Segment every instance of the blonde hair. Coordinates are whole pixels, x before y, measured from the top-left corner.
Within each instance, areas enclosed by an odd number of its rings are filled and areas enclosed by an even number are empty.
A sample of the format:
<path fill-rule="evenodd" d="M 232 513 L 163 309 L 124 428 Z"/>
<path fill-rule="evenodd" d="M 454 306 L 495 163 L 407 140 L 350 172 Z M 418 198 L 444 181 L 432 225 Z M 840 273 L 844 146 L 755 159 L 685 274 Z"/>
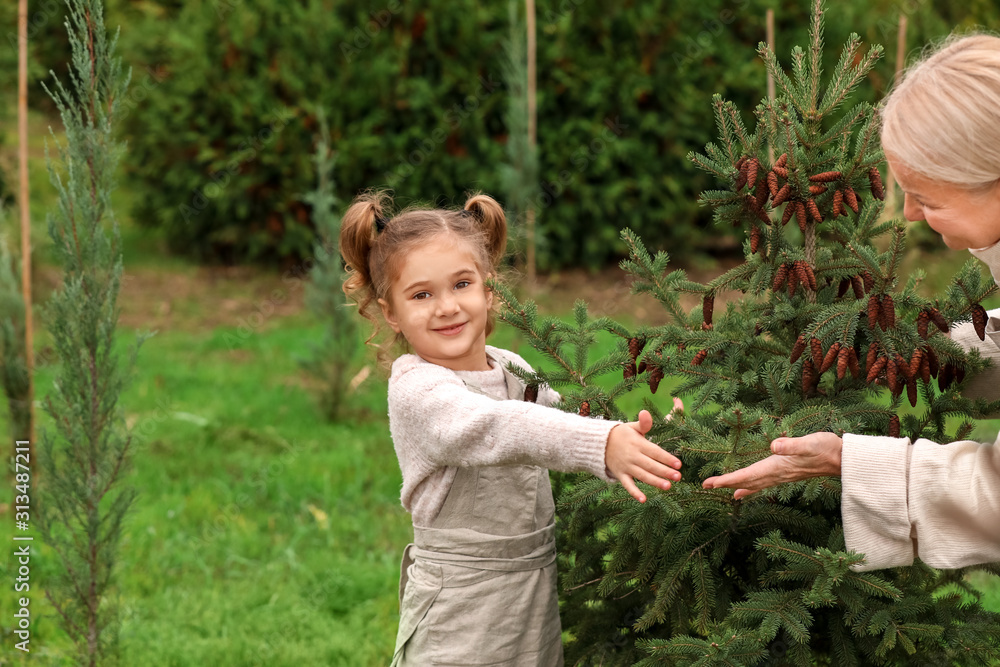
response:
<path fill-rule="evenodd" d="M 1000 124 L 997 119 L 1000 106 L 1000 37 L 983 33 L 964 35 L 953 34 L 908 69 L 886 99 L 882 113 L 881 139 L 884 150 L 908 168 L 926 177 L 972 189 L 987 187 L 1000 180 Z"/>
<path fill-rule="evenodd" d="M 391 302 L 390 288 L 402 270 L 403 259 L 408 252 L 442 234 L 449 234 L 467 242 L 475 256 L 477 267 L 484 278 L 488 273 L 498 280 L 500 264 L 506 251 L 507 225 L 503 209 L 497 201 L 485 194 L 472 194 L 460 210 L 438 209 L 408 209 L 393 215 L 389 215 L 390 201 L 386 192 L 375 191 L 362 194 L 355 198 L 342 219 L 338 246 L 346 264 L 347 276 L 343 288 L 346 295 L 357 303 L 360 314 L 373 324 L 373 331 L 365 343 L 376 348 L 380 366 L 386 371 L 391 363 L 391 349 L 397 346 L 409 350 L 405 338 L 398 332 L 387 345 L 372 343 L 380 328 L 378 298 Z M 495 315 L 491 309 L 487 317 L 486 336 L 490 335 L 495 327 Z"/>

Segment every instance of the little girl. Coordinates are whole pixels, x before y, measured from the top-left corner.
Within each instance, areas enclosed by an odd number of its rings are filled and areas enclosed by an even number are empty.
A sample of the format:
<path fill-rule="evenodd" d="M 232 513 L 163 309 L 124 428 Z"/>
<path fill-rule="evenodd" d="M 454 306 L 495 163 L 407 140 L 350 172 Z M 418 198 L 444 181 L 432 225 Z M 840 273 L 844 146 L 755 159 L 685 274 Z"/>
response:
<path fill-rule="evenodd" d="M 343 288 L 375 327 L 370 341 L 378 332 L 375 303 L 399 342 L 413 351 L 392 362 L 388 392 L 390 429 L 403 478 L 401 503 L 412 515 L 414 538 L 404 551 L 400 585 L 400 620 L 392 666 L 471 665 L 551 667 L 564 664 L 557 601 L 553 501 L 547 470 L 585 471 L 609 482 L 619 481 L 640 503 L 646 500 L 632 478 L 663 489 L 679 478 L 680 461 L 643 437 L 653 422 L 645 410 L 635 424 L 586 418 L 550 407 L 561 397 L 547 386 L 538 391 L 536 403 L 525 400 L 524 384 L 505 368 L 509 363 L 531 370 L 520 355 L 485 344 L 494 327 L 493 295 L 483 282 L 496 273 L 506 247 L 506 221 L 500 204 L 486 195 L 471 196 L 462 210 L 410 210 L 388 217 L 383 194 L 358 196 L 343 218 L 339 245 L 349 273 Z M 384 348 L 379 349 L 380 360 L 387 361 Z"/>

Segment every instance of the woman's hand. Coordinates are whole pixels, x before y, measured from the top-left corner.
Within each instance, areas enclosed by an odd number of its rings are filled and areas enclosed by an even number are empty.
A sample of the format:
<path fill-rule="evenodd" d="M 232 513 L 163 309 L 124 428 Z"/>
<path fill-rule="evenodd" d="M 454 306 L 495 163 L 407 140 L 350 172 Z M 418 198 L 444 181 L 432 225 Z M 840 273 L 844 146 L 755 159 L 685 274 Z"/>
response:
<path fill-rule="evenodd" d="M 773 455 L 743 469 L 719 476 L 707 478 L 703 483 L 703 488 L 735 488 L 734 498 L 739 499 L 748 496 L 757 491 L 783 483 L 798 481 L 821 476 L 840 476 L 843 439 L 832 433 L 814 433 L 806 436 L 790 438 L 778 438 L 770 444 Z"/>
<path fill-rule="evenodd" d="M 681 467 L 681 461 L 655 444 L 647 440 L 644 436 L 652 427 L 652 416 L 648 411 L 643 410 L 639 413 L 637 422 L 617 424 L 610 432 L 606 449 L 605 464 L 609 472 L 620 481 L 624 488 L 637 500 L 642 503 L 646 501 L 646 497 L 639 489 L 633 480 L 638 480 L 665 490 L 670 488 L 671 480 L 676 481 L 682 477 L 677 470 Z M 675 398 L 675 411 L 680 402 Z"/>

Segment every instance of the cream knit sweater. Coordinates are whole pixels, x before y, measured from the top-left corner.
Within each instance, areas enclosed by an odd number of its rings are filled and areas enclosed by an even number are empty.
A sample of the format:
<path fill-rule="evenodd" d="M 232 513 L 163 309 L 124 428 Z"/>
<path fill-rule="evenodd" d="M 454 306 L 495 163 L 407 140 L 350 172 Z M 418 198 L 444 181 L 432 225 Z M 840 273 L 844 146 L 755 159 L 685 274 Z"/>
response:
<path fill-rule="evenodd" d="M 414 354 L 406 354 L 394 360 L 389 380 L 388 403 L 390 430 L 403 478 L 401 503 L 411 514 L 414 525 L 428 526 L 438 514 L 452 485 L 458 467 L 513 465 L 534 465 L 564 472 L 587 472 L 609 482 L 615 482 L 605 467 L 605 449 L 611 428 L 622 422 L 583 417 L 550 407 L 560 400 L 559 394 L 546 386 L 541 389 L 536 403 L 494 399 L 468 390 L 462 379 L 468 379 L 492 396 L 507 398 L 502 366 L 491 364 L 491 371 L 454 371 L 426 361 Z M 495 358 L 532 370 L 518 354 L 487 345 L 487 351 Z"/>
<path fill-rule="evenodd" d="M 861 571 L 913 564 L 914 556 L 936 568 L 954 568 L 986 562 L 1000 561 L 1000 446 L 964 441 L 941 445 L 920 438 L 911 444 L 909 439 L 844 434 L 843 439 L 842 472 L 842 514 L 847 548 L 865 554 L 866 561 L 853 569 Z M 989 248 L 970 251 L 989 266 L 994 277 L 1000 285 L 1000 243 Z M 979 346 L 985 356 L 1000 359 L 992 334 Z M 997 398 L 997 368 L 983 372 L 993 386 L 993 400 Z M 952 336 L 965 347 L 969 347 L 967 332 L 955 331 Z M 998 323 L 991 317 L 988 334 L 996 332 Z"/>

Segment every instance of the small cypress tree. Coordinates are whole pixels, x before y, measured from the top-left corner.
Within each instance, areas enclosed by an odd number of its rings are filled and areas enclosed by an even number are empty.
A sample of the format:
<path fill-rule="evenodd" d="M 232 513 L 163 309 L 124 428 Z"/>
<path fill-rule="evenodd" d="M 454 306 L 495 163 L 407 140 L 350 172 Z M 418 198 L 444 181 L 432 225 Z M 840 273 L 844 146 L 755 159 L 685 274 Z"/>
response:
<path fill-rule="evenodd" d="M 117 613 L 111 594 L 123 521 L 135 495 L 134 489 L 122 486 L 131 442 L 118 403 L 146 335 L 139 336 L 126 369 L 120 368 L 114 345 L 123 262 L 120 234 L 110 203 L 115 168 L 125 148 L 114 136 L 116 119 L 130 79 L 115 54 L 117 34 L 110 40 L 105 31 L 102 0 L 68 0 L 67 28 L 72 51 L 68 89 L 55 75 L 55 91 L 45 88 L 59 109 L 66 133 L 65 146 L 57 140 L 59 164 L 47 157 L 50 179 L 58 192 L 59 207 L 48 214 L 48 229 L 64 271 L 62 284 L 43 309 L 60 363 L 54 383 L 43 403 L 53 426 L 42 431 L 39 453 L 42 481 L 33 518 L 45 544 L 54 552 L 60 566 L 47 577 L 45 594 L 76 647 L 76 660 L 84 665 L 112 664 L 116 659 Z M 110 219 L 113 233 L 109 239 L 103 225 Z"/>
<path fill-rule="evenodd" d="M 338 200 L 335 194 L 332 176 L 336 156 L 332 149 L 328 125 L 321 109 L 317 114 L 321 132 L 314 156 L 317 174 L 317 188 L 303 196 L 302 200 L 310 204 L 317 231 L 317 240 L 314 246 L 313 263 L 306 286 L 306 305 L 325 326 L 323 337 L 318 343 L 308 343 L 310 355 L 299 362 L 303 369 L 317 377 L 322 382 L 323 388 L 319 401 L 321 409 L 328 420 L 335 421 L 349 413 L 347 401 L 352 370 L 356 364 L 358 345 L 358 330 L 355 318 L 347 310 L 347 300 L 342 288 L 345 276 L 338 247 L 340 220 L 336 212 Z"/>
<path fill-rule="evenodd" d="M 584 303 L 577 304 L 575 325 L 539 318 L 533 303 L 519 304 L 508 290 L 500 290 L 506 320 L 555 365 L 520 377 L 532 384 L 547 383 L 563 390 L 565 409 L 616 419 L 626 418 L 615 402 L 625 393 L 648 387 L 653 394 L 664 377 L 679 378 L 687 414 L 669 421 L 656 419 L 649 437 L 684 460 L 684 480 L 665 493 L 647 486 L 648 502 L 637 504 L 622 489 L 591 478 L 560 476 L 559 533 L 563 624 L 572 636 L 567 648 L 567 664 L 620 665 L 986 665 L 1000 659 L 1000 616 L 956 594 L 970 569 L 1000 573 L 997 565 L 940 572 L 922 564 L 859 574 L 848 569 L 864 555 L 845 551 L 838 479 L 818 478 L 763 491 L 738 502 L 729 490 L 703 490 L 702 479 L 748 465 L 768 455 L 772 439 L 824 431 L 923 437 L 943 443 L 963 438 L 996 405 L 961 397 L 962 376 L 981 370 L 986 363 L 944 336 L 949 324 L 973 319 L 982 338 L 986 322 L 980 301 L 997 289 L 970 259 L 943 294 L 932 300 L 918 294 L 919 273 L 903 282 L 898 274 L 906 228 L 898 221 L 883 222 L 877 110 L 866 103 L 840 109 L 882 53 L 878 45 L 859 55 L 860 37 L 851 35 L 828 84 L 821 87 L 822 11 L 816 0 L 808 50 L 793 49 L 790 78 L 763 43 L 758 51 L 778 83 L 779 96 L 756 106 L 756 131 L 747 130 L 737 108 L 717 95 L 712 100 L 721 140 L 689 158 L 721 181 L 721 188 L 703 193 L 700 201 L 714 209 L 714 222 L 746 229 L 745 262 L 704 285 L 668 268 L 667 253 L 651 256 L 634 232 L 621 232 L 630 254 L 621 266 L 635 278 L 634 291 L 651 293 L 663 306 L 670 323 L 631 331 L 608 319 L 589 321 Z M 622 338 L 616 353 L 588 365 L 587 350 L 602 330 Z M 724 289 L 744 295 L 716 317 L 713 298 Z M 594 377 L 623 369 L 623 379 L 608 391 L 597 386 Z M 687 314 L 679 301 L 683 295 L 698 295 L 703 304 Z M 657 418 L 663 414 L 648 397 L 645 404 Z M 779 157 L 768 163 L 767 141 Z M 881 250 L 874 241 L 886 234 L 889 240 Z M 962 417 L 954 431 L 947 417 Z"/>

